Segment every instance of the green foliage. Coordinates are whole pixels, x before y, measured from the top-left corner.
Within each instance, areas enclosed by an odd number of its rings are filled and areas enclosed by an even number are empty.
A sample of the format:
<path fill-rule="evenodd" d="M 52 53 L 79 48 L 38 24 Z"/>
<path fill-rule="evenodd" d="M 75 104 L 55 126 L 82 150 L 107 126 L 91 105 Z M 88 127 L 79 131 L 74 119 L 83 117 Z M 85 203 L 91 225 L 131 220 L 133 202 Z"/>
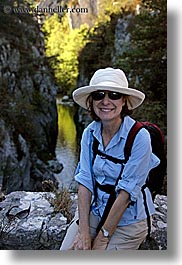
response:
<path fill-rule="evenodd" d="M 118 59 L 117 66 L 121 66 L 128 70 L 132 69 L 131 74 L 131 81 L 132 85 L 137 84 L 137 87 L 139 87 L 145 91 L 150 92 L 150 96 L 154 98 L 159 98 L 163 101 L 167 100 L 166 99 L 166 84 L 167 74 L 166 76 L 167 68 L 167 25 L 166 0 L 158 1 L 152 1 L 144 0 L 141 8 L 141 12 L 135 19 L 135 26 L 131 32 L 131 38 L 130 49 Z M 138 82 L 135 81 L 137 76 Z"/>
<path fill-rule="evenodd" d="M 124 0 L 112 1 L 101 0 L 98 6 L 98 16 L 93 27 L 89 29 L 85 26 L 78 29 L 70 30 L 67 15 L 60 19 L 55 15 L 51 17 L 46 21 L 44 29 L 46 33 L 46 41 L 47 55 L 51 60 L 51 65 L 54 71 L 59 84 L 63 92 L 70 93 L 76 85 L 79 72 L 84 76 L 85 80 L 89 80 L 95 71 L 99 68 L 110 66 L 121 68 L 127 73 L 129 81 L 131 87 L 135 87 L 145 92 L 146 98 L 144 105 L 141 107 L 142 111 L 138 110 L 138 117 L 144 120 L 148 119 L 160 124 L 166 131 L 166 126 L 167 76 L 167 5 L 166 0 L 133 0 Z M 115 42 L 115 30 L 118 18 L 124 18 L 128 13 L 133 13 L 133 19 L 131 24 L 126 29 L 130 37 L 130 41 L 126 44 L 126 48 L 124 52 L 116 57 L 114 48 Z M 136 14 L 136 4 L 140 4 L 140 12 Z M 112 59 L 115 55 L 115 60 Z"/>
<path fill-rule="evenodd" d="M 146 100 L 144 104 L 143 104 L 133 112 L 133 117 L 138 120 L 143 121 L 149 121 L 158 125 L 161 129 L 165 136 L 167 134 L 166 121 L 166 105 L 164 104 L 160 101 L 156 99 L 157 100 L 153 100 L 149 99 L 147 100 Z"/>
<path fill-rule="evenodd" d="M 94 27 L 90 30 L 88 37 L 88 41 L 84 48 L 81 52 L 79 56 L 79 68 L 80 70 L 88 79 L 89 80 L 95 71 L 100 68 L 106 67 L 112 64 L 112 60 L 114 51 L 115 29 L 118 17 L 117 15 L 113 15 L 110 22 L 109 21 L 100 23 L 96 23 Z"/>
<path fill-rule="evenodd" d="M 65 16 L 60 20 L 58 16 L 55 14 L 46 20 L 44 24 L 44 28 L 43 28 L 46 33 L 46 52 L 47 56 L 51 59 L 50 61 L 51 65 L 54 70 L 57 81 L 62 91 L 66 91 L 68 95 L 73 90 L 71 89 L 75 88 L 78 75 L 78 56 L 80 51 L 86 43 L 86 37 L 88 30 L 88 25 L 83 25 L 78 29 L 70 30 L 68 22 L 67 16 Z"/>
<path fill-rule="evenodd" d="M 90 30 L 86 24 L 81 25 L 79 29 L 70 29 L 69 24 L 68 17 L 66 14 L 61 18 L 56 14 L 48 18 L 47 19 L 44 24 L 43 30 L 46 36 L 46 54 L 50 60 L 50 64 L 55 74 L 58 84 L 60 87 L 60 91 L 70 94 L 76 86 L 76 84 L 79 72 L 79 64 L 82 59 L 86 61 L 86 67 L 88 66 L 89 72 L 93 72 L 91 68 L 95 69 L 99 60 L 101 66 L 102 64 L 107 65 L 111 63 L 111 58 L 113 53 L 114 39 L 114 33 L 117 14 L 121 12 L 121 8 L 129 11 L 133 11 L 137 3 L 141 0 L 127 0 L 109 1 L 103 0 L 98 2 L 98 16 L 93 27 Z M 70 5 L 76 4 L 77 1 L 69 1 Z M 85 50 L 83 58 L 82 50 L 83 49 Z M 88 59 L 88 65 L 87 63 L 87 57 Z"/>
<path fill-rule="evenodd" d="M 99 13 L 98 17 L 98 21 L 104 23 L 102 22 L 107 22 L 111 20 L 112 15 L 114 14 L 114 15 L 123 13 L 123 10 L 126 14 L 128 12 L 133 13 L 134 9 L 135 11 L 136 5 L 141 1 L 139 0 L 109 0 L 111 1 L 105 0 L 103 0 L 98 2 L 98 13 Z"/>
<path fill-rule="evenodd" d="M 115 55 L 115 32 L 117 23 L 119 18 L 123 17 L 129 13 L 135 14 L 136 6 L 141 0 L 136 0 L 132 1 L 128 0 L 111 1 L 103 0 L 99 2 L 98 10 L 99 14 L 94 26 L 90 29 L 88 36 L 88 41 L 84 48 L 81 52 L 79 56 L 79 70 L 85 78 L 86 80 L 90 80 L 90 79 L 93 74 L 97 69 L 106 67 L 113 66 L 113 58 Z"/>
<path fill-rule="evenodd" d="M 129 47 L 127 51 L 119 57 L 117 58 L 115 66 L 121 68 L 125 69 L 126 73 L 129 73 L 130 86 L 133 86 L 145 92 L 146 96 L 146 100 L 143 107 L 143 116 L 145 120 L 148 115 L 150 120 L 152 119 L 151 114 L 154 118 L 154 122 L 156 122 L 166 130 L 166 112 L 167 90 L 167 13 L 166 11 L 167 7 L 166 0 L 157 1 L 143 0 L 141 5 L 140 12 L 135 18 L 135 25 L 131 31 L 131 39 Z M 152 108 L 149 108 L 150 104 Z"/>

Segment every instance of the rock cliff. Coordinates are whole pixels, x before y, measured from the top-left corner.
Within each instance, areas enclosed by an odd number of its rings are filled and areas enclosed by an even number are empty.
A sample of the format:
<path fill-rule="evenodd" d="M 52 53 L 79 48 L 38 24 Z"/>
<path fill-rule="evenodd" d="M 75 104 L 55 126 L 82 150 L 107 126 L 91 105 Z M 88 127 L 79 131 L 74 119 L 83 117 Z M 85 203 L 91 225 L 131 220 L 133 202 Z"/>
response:
<path fill-rule="evenodd" d="M 44 37 L 34 16 L 28 13 L 15 13 L 8 11 L 4 8 L 8 3 L 10 8 L 16 4 L 14 0 L 8 1 L 1 1 L 0 18 L 1 27 L 0 30 L 0 162 L 0 183 L 6 193 L 17 190 L 41 190 L 41 182 L 45 179 L 51 179 L 56 182 L 53 174 L 46 161 L 55 159 L 55 149 L 57 137 L 57 119 L 56 98 L 57 88 L 44 54 Z"/>

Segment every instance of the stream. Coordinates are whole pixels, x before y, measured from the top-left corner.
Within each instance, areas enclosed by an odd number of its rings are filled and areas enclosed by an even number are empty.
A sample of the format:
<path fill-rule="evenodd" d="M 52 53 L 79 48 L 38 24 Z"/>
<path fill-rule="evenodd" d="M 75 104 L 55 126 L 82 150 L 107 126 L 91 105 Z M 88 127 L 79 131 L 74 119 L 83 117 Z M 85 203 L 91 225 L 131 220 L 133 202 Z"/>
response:
<path fill-rule="evenodd" d="M 57 174 L 57 178 L 59 185 L 60 188 L 63 188 L 74 189 L 75 182 L 74 181 L 74 173 L 78 162 L 79 152 L 79 146 L 77 138 L 77 134 L 76 125 L 74 120 L 74 116 L 76 111 L 74 106 L 70 104 L 69 105 L 57 103 L 58 119 L 58 136 L 56 150 L 56 156 L 59 162 L 63 164 L 64 169 L 60 172 L 62 173 Z"/>

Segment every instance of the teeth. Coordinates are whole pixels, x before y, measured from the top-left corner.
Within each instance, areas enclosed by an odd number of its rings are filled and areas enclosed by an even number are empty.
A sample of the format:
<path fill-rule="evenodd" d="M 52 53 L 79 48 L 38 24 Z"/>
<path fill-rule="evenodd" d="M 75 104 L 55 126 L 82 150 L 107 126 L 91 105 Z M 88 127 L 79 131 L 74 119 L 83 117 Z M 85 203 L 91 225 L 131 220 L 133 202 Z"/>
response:
<path fill-rule="evenodd" d="M 102 109 L 104 108 L 100 109 L 104 112 L 110 112 L 112 110 L 110 109 Z"/>

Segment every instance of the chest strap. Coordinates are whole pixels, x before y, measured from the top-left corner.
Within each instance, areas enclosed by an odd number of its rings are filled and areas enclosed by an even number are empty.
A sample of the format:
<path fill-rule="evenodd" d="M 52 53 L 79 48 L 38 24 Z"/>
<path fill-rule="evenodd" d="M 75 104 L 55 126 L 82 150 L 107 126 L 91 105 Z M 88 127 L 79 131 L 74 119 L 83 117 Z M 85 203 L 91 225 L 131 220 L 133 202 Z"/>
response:
<path fill-rule="evenodd" d="M 106 193 L 111 195 L 116 198 L 116 195 L 115 188 L 117 186 L 108 184 L 102 185 L 100 183 L 96 182 L 96 187 L 100 189 L 101 191 L 106 192 Z M 130 201 L 129 205 L 128 206 L 128 207 L 133 206 L 134 206 L 135 202 L 134 201 Z"/>
<path fill-rule="evenodd" d="M 115 195 L 115 186 L 113 185 L 108 184 L 102 185 L 100 183 L 96 182 L 96 187 L 100 189 L 100 190 L 109 194 L 113 194 L 114 193 Z"/>

